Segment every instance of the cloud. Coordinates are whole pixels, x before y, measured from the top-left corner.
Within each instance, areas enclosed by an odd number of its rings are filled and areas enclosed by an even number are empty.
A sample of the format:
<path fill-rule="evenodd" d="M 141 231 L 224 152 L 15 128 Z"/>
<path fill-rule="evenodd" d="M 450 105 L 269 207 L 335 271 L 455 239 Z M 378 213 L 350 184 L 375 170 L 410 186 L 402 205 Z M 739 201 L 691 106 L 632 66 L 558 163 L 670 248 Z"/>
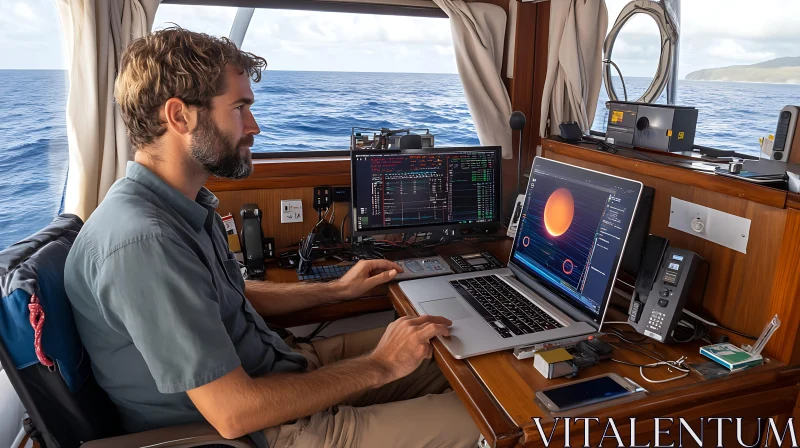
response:
<path fill-rule="evenodd" d="M 432 72 L 456 73 L 456 68 L 448 20 L 444 19 L 260 9 L 255 11 L 243 47 L 268 57 L 271 69 L 294 70 L 346 70 Z M 800 13 L 800 1 L 763 0 L 683 0 L 680 76 L 699 69 L 757 62 L 783 56 L 800 56 L 800 27 L 796 24 Z M 61 27 L 53 0 L 0 0 L 0 54 L 0 68 L 66 68 L 62 45 Z M 625 76 L 652 76 L 660 52 L 657 28 L 649 17 L 640 16 L 630 20 L 618 38 L 613 57 L 622 69 Z M 161 4 L 156 17 L 154 29 L 166 27 L 172 22 L 193 30 L 227 37 L 237 8 Z M 606 0 L 612 25 L 628 0 Z"/>
<path fill-rule="evenodd" d="M 256 10 L 242 46 L 245 50 L 254 52 L 267 58 L 272 69 L 283 70 L 360 71 L 441 73 L 456 73 L 455 61 L 449 22 L 445 19 L 301 11 Z"/>
<path fill-rule="evenodd" d="M 0 0 L 0 55 L 0 69 L 64 69 L 66 65 L 62 43 L 62 32 L 54 0 L 40 0 L 20 1 Z"/>
<path fill-rule="evenodd" d="M 448 20 L 443 19 L 287 10 L 257 9 L 252 17 L 242 48 L 265 57 L 271 70 L 360 71 L 384 71 L 439 73 L 456 73 L 454 53 Z M 235 14 L 235 8 L 211 7 L 188 7 L 180 5 L 161 5 L 156 16 L 154 29 L 166 27 L 165 22 L 174 22 L 186 28 L 221 36 L 227 36 Z"/>

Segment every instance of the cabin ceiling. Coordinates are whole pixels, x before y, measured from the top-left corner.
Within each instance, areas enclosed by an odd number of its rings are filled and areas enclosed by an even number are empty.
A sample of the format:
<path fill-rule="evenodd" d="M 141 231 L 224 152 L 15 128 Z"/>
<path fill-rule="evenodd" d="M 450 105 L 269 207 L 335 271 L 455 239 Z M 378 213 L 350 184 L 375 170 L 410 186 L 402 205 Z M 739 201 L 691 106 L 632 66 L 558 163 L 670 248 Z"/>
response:
<path fill-rule="evenodd" d="M 447 18 L 446 14 L 431 0 L 162 0 L 163 4 L 178 4 L 212 6 L 223 6 L 257 8 L 304 10 L 336 12 L 426 17 Z"/>

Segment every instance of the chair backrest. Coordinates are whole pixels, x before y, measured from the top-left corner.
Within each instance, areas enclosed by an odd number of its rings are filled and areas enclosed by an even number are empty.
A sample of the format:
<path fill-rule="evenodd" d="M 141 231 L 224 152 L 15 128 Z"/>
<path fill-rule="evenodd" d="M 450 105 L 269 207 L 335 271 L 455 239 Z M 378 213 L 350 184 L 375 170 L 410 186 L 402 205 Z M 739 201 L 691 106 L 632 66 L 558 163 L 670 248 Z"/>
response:
<path fill-rule="evenodd" d="M 76 447 L 86 441 L 123 434 L 117 410 L 106 394 L 97 384 L 92 373 L 89 358 L 80 340 L 64 286 L 64 268 L 67 255 L 83 223 L 77 216 L 62 214 L 44 229 L 0 252 L 0 361 L 31 420 L 26 428 L 45 448 Z"/>

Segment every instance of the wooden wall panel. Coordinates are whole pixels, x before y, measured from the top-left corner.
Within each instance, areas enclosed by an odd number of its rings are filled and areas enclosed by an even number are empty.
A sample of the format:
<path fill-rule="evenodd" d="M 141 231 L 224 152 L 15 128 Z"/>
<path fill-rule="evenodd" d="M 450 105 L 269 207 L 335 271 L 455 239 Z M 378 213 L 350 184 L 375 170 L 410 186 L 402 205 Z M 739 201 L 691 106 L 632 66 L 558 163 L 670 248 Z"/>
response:
<path fill-rule="evenodd" d="M 775 274 L 774 287 L 769 298 L 770 307 L 768 315 L 778 314 L 782 321 L 782 325 L 773 336 L 766 348 L 769 353 L 778 353 L 783 361 L 789 365 L 795 365 L 800 364 L 800 318 L 796 317 L 800 314 L 800 276 L 798 272 L 800 268 L 800 211 L 795 209 L 787 209 L 786 224 L 781 236 L 783 243 L 777 257 L 778 262 Z"/>
<path fill-rule="evenodd" d="M 316 211 L 312 208 L 313 192 L 313 187 L 296 187 L 292 188 L 281 188 L 234 191 L 220 191 L 214 192 L 221 203 L 217 211 L 223 216 L 229 213 L 233 214 L 239 232 L 241 232 L 241 220 L 239 212 L 243 204 L 256 203 L 264 213 L 262 220 L 262 227 L 265 237 L 273 237 L 276 241 L 276 248 L 281 249 L 297 243 L 309 233 L 318 220 Z M 304 221 L 300 223 L 293 223 L 281 224 L 279 212 L 280 208 L 280 200 L 301 199 L 303 203 Z M 334 221 L 337 228 L 347 213 L 348 203 L 336 203 L 334 213 Z M 344 225 L 350 228 L 350 221 Z"/>
<path fill-rule="evenodd" d="M 773 277 L 780 264 L 780 253 L 787 216 L 787 210 L 668 180 L 578 159 L 549 151 L 546 157 L 580 166 L 640 181 L 656 190 L 650 229 L 651 233 L 668 238 L 674 246 L 696 252 L 710 263 L 709 280 L 703 306 L 706 312 L 720 323 L 738 331 L 758 335 L 771 317 L 770 301 L 773 287 Z M 697 237 L 668 227 L 671 197 L 688 201 L 752 220 L 747 254 L 743 254 Z M 770 345 L 766 353 L 786 362 L 774 345 Z M 730 336 L 733 341 L 742 341 L 739 337 Z"/>
<path fill-rule="evenodd" d="M 542 92 L 547 63 L 547 48 L 549 24 L 549 2 L 531 3 L 518 3 L 514 67 L 514 75 L 511 81 L 510 96 L 513 110 L 523 112 L 528 120 L 522 134 L 522 175 L 529 173 L 530 162 L 535 154 L 535 147 L 539 144 L 538 127 Z M 520 143 L 518 132 L 513 132 L 513 159 L 503 160 L 503 175 L 504 205 L 508 211 L 516 198 L 519 182 L 524 184 L 524 180 L 517 179 L 517 162 Z"/>

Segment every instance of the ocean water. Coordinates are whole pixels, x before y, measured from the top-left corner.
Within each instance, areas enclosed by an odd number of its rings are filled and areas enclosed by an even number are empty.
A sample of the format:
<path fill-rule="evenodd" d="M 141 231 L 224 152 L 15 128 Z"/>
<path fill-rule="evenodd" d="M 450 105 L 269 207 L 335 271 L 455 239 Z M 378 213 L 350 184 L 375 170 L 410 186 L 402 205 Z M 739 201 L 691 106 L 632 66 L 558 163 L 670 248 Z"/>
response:
<path fill-rule="evenodd" d="M 423 127 L 435 134 L 437 146 L 477 145 L 478 141 L 457 75 L 267 71 L 261 83 L 253 85 L 256 101 L 253 110 L 262 132 L 256 137 L 253 151 L 347 150 L 349 144 L 350 128 L 354 126 L 373 128 Z M 67 95 L 67 74 L 63 71 L 0 70 L 0 250 L 45 226 L 59 211 L 68 164 L 68 155 L 64 109 Z M 778 111 L 787 104 L 800 104 L 800 85 L 784 85 L 681 81 L 679 85 L 679 103 L 700 107 L 697 143 L 705 145 L 757 154 L 759 136 L 774 132 Z M 640 78 L 626 79 L 630 97 L 634 99 L 647 87 L 649 80 Z M 593 128 L 604 131 L 606 118 L 604 104 L 606 97 L 603 91 Z"/>
<path fill-rule="evenodd" d="M 281 151 L 348 150 L 351 127 L 382 128 L 420 127 L 429 129 L 435 136 L 437 146 L 479 145 L 458 75 L 266 71 L 261 82 L 252 84 L 256 100 L 252 109 L 261 129 L 252 150 L 256 152 Z M 62 71 L 0 70 L 0 250 L 47 225 L 59 211 L 68 165 L 68 149 L 64 111 L 67 95 L 67 73 Z"/>
<path fill-rule="evenodd" d="M 68 165 L 68 146 L 66 133 L 65 108 L 67 97 L 67 75 L 65 71 L 38 70 L 34 71 L 0 70 L 0 250 L 47 225 L 59 211 Z"/>

